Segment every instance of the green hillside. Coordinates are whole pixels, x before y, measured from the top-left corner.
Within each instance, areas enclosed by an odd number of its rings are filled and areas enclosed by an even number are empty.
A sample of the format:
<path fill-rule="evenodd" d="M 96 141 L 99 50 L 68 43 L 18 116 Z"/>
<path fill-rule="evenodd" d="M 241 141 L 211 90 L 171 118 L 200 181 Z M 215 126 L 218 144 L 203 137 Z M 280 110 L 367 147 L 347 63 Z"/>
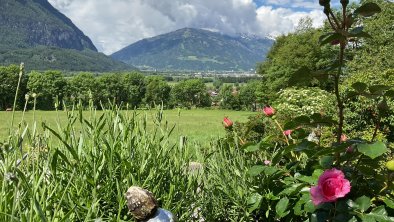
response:
<path fill-rule="evenodd" d="M 79 29 L 73 24 L 71 20 L 57 10 L 46 0 L 0 0 L 0 65 L 6 65 L 14 63 L 26 62 L 27 68 L 42 70 L 47 69 L 74 70 L 99 71 L 134 69 L 131 66 L 115 61 L 101 53 L 98 53 L 96 48 L 90 39 Z"/>

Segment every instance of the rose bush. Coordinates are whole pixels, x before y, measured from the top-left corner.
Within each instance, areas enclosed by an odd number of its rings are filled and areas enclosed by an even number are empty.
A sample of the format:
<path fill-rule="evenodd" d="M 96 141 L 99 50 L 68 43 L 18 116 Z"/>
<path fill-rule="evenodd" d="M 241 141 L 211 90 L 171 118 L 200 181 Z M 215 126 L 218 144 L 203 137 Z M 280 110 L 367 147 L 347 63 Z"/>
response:
<path fill-rule="evenodd" d="M 346 1 L 341 1 L 345 17 L 340 17 L 332 11 L 329 4 L 324 3 L 324 12 L 329 19 L 329 24 L 334 31 L 320 38 L 322 44 L 328 44 L 333 41 L 339 41 L 339 46 L 332 46 L 339 50 L 338 58 L 333 65 L 322 71 L 314 73 L 304 69 L 294 74 L 290 81 L 303 81 L 307 83 L 323 77 L 334 83 L 333 92 L 304 88 L 300 90 L 295 88 L 282 90 L 282 100 L 270 102 L 274 106 L 265 106 L 262 111 L 264 115 L 258 115 L 252 119 L 259 123 L 264 123 L 261 138 L 257 142 L 245 140 L 248 130 L 240 131 L 236 126 L 232 132 L 233 144 L 243 149 L 256 164 L 247 170 L 251 178 L 248 192 L 253 191 L 248 202 L 248 211 L 255 221 L 381 221 L 394 221 L 394 186 L 391 160 L 394 150 L 388 140 L 380 140 L 379 131 L 381 127 L 379 118 L 390 113 L 386 103 L 390 103 L 394 97 L 393 87 L 380 85 L 370 85 L 354 83 L 348 93 L 342 93 L 339 89 L 345 66 L 345 51 L 350 38 L 361 38 L 369 35 L 362 31 L 362 27 L 351 27 L 358 22 L 349 23 L 349 19 L 356 20 L 362 16 L 370 17 L 381 10 L 376 3 L 366 3 L 350 13 Z M 376 100 L 376 108 L 380 110 L 376 117 L 375 126 L 370 137 L 354 138 L 355 133 L 349 131 L 345 119 L 349 101 L 355 101 L 363 97 Z M 302 102 L 296 90 L 305 93 L 301 96 L 306 102 Z M 319 99 L 311 94 L 319 95 Z"/>

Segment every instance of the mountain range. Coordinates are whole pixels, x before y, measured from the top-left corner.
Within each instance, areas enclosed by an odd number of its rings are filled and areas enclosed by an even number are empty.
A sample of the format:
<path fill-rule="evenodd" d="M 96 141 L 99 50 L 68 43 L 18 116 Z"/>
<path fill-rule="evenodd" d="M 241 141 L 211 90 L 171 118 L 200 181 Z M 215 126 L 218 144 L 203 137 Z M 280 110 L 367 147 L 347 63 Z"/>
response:
<path fill-rule="evenodd" d="M 187 28 L 180 29 L 172 32 L 141 40 L 126 47 L 108 56 L 98 52 L 91 40 L 68 18 L 56 9 L 46 0 L 0 0 L 0 65 L 18 64 L 23 61 L 27 70 L 44 70 L 53 69 L 71 71 L 94 71 L 101 72 L 119 70 L 133 70 L 137 68 L 144 70 L 186 71 L 224 71 L 228 70 L 239 71 L 253 71 L 257 62 L 262 62 L 274 41 L 270 38 L 260 38 L 255 36 L 241 35 L 228 35 L 203 29 Z"/>
<path fill-rule="evenodd" d="M 141 69 L 166 70 L 245 70 L 254 70 L 257 62 L 263 61 L 269 49 L 272 45 L 274 41 L 269 38 L 261 38 L 253 36 L 241 35 L 230 36 L 218 32 L 214 32 L 202 29 L 188 28 L 184 28 L 175 31 L 154 37 L 141 40 L 126 47 L 111 55 L 113 58 Z"/>
<path fill-rule="evenodd" d="M 23 62 L 26 64 L 26 68 L 39 70 L 56 69 L 74 71 L 102 71 L 119 70 L 136 69 L 129 65 L 116 61 L 102 53 L 97 52 L 96 48 L 90 39 L 77 27 L 73 24 L 71 20 L 57 10 L 46 0 L 0 0 L 0 65 L 5 65 Z"/>

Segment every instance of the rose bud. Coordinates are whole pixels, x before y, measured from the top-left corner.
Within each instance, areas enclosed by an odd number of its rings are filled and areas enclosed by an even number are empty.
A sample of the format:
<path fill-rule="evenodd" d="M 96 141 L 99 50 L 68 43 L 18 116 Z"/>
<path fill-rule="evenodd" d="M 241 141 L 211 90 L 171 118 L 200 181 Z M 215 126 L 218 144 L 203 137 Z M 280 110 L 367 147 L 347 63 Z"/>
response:
<path fill-rule="evenodd" d="M 269 117 L 274 115 L 275 113 L 275 109 L 270 106 L 265 106 L 263 109 L 263 113 L 267 116 Z"/>
<path fill-rule="evenodd" d="M 225 128 L 229 128 L 232 127 L 233 123 L 229 118 L 225 117 L 223 120 L 223 125 L 224 123 Z"/>

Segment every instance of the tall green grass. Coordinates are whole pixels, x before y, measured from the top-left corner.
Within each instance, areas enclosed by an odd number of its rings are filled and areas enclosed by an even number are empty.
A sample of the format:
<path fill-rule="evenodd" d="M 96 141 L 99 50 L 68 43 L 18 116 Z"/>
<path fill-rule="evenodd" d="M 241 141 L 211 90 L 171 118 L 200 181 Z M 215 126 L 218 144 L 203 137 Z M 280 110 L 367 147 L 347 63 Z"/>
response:
<path fill-rule="evenodd" d="M 1 180 L 0 200 L 0 221 L 91 221 L 99 219 L 106 221 L 115 221 L 130 220 L 125 200 L 124 194 L 129 186 L 134 185 L 143 187 L 153 192 L 158 199 L 160 206 L 170 210 L 177 214 L 181 221 L 187 220 L 193 212 L 192 206 L 199 183 L 198 175 L 192 176 L 188 174 L 188 163 L 195 160 L 196 155 L 185 147 L 170 143 L 169 137 L 174 128 L 163 122 L 162 111 L 158 110 L 154 122 L 154 130 L 147 130 L 147 116 L 138 116 L 134 111 L 120 112 L 115 106 L 99 114 L 93 109 L 86 115 L 81 109 L 68 111 L 66 122 L 58 123 L 56 127 L 50 127 L 43 123 L 44 132 L 37 134 L 37 122 L 31 127 L 21 122 L 16 130 L 9 137 L 8 142 L 1 144 L 0 176 Z"/>
<path fill-rule="evenodd" d="M 50 112 L 51 116 L 43 115 L 39 116 L 35 110 L 25 113 L 11 113 L 15 118 L 15 125 L 2 125 L 8 133 L 0 143 L 0 221 L 133 221 L 128 211 L 124 194 L 129 186 L 140 186 L 149 190 L 156 196 L 160 207 L 170 210 L 182 221 L 254 221 L 256 216 L 250 214 L 249 202 L 256 181 L 247 174 L 247 169 L 263 158 L 259 156 L 247 156 L 239 145 L 234 145 L 216 137 L 202 137 L 198 140 L 187 140 L 189 136 L 200 132 L 209 131 L 210 118 L 221 119 L 213 132 L 226 134 L 221 125 L 223 112 L 199 110 L 200 113 L 177 111 L 176 117 L 167 118 L 163 110 L 144 112 L 119 110 L 115 105 L 99 112 L 90 106 L 89 110 L 84 110 L 78 105 L 69 110 Z M 189 162 L 202 163 L 203 169 L 191 172 Z M 200 125 L 196 132 L 191 129 L 193 125 Z M 249 113 L 237 114 L 246 119 Z M 186 118 L 189 122 L 181 119 Z"/>

